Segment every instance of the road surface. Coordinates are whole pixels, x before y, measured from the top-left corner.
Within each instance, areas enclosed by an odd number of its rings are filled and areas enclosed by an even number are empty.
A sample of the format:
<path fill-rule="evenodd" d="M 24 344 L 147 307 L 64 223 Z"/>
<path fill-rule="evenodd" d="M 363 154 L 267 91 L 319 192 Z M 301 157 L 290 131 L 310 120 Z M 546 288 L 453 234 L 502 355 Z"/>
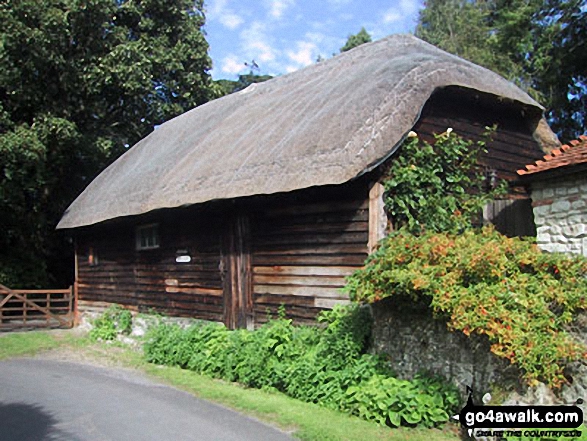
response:
<path fill-rule="evenodd" d="M 225 408 L 196 398 L 189 394 L 170 387 L 160 385 L 133 371 L 92 366 L 66 362 L 31 358 L 0 361 L 0 441 L 129 441 L 248 440 L 292 440 L 288 435 L 257 421 Z"/>

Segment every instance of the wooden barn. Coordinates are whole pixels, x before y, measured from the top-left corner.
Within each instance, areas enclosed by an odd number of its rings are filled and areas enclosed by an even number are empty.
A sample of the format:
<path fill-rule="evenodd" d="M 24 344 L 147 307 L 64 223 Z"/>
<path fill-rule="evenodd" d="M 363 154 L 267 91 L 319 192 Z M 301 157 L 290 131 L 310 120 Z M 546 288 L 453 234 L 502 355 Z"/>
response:
<path fill-rule="evenodd" d="M 76 282 L 80 310 L 114 302 L 141 311 L 155 310 L 170 315 L 222 321 L 229 327 L 250 327 L 265 321 L 268 313 L 285 304 L 287 315 L 298 321 L 313 319 L 320 310 L 348 301 L 340 290 L 347 276 L 360 267 L 388 225 L 382 203 L 381 171 L 412 129 L 425 139 L 450 127 L 461 136 L 477 139 L 489 124 L 499 127 L 483 163 L 500 178 L 516 179 L 516 170 L 542 156 L 558 142 L 542 118 L 542 107 L 518 88 L 492 72 L 444 52 L 410 35 L 395 36 L 364 45 L 299 71 L 248 88 L 199 107 L 161 125 L 100 174 L 68 208 L 57 228 L 69 230 L 76 242 Z M 518 199 L 527 198 L 522 189 L 512 195 Z"/>

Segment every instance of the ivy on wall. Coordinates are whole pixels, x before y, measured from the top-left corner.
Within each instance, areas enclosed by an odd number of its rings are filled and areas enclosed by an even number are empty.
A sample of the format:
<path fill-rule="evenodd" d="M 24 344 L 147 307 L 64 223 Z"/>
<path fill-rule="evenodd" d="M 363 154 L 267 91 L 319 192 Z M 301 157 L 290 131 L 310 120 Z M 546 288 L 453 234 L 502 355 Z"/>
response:
<path fill-rule="evenodd" d="M 493 188 L 488 187 L 484 167 L 478 164 L 480 155 L 486 151 L 486 146 L 494 129 L 488 128 L 484 137 L 476 142 L 464 139 L 456 134 L 449 128 L 445 133 L 436 136 L 432 144 L 421 139 L 413 132 L 409 136 L 391 162 L 383 183 L 386 191 L 385 204 L 394 225 L 406 227 L 412 234 L 418 234 L 423 231 L 456 232 L 472 227 L 483 207 L 498 195 L 505 193 L 505 181 Z"/>

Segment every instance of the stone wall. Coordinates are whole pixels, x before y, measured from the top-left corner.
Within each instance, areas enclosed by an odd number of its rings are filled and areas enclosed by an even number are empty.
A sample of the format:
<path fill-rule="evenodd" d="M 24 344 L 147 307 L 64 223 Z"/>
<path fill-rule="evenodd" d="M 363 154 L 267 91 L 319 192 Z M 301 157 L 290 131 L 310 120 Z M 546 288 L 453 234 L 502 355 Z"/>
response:
<path fill-rule="evenodd" d="M 386 355 L 389 359 L 392 368 L 400 378 L 411 378 L 419 372 L 423 372 L 440 375 L 457 386 L 465 399 L 466 386 L 471 386 L 475 393 L 475 399 L 479 402 L 484 394 L 489 392 L 494 395 L 492 404 L 571 404 L 580 398 L 587 402 L 587 360 L 573 363 L 564 371 L 569 383 L 555 393 L 541 383 L 531 389 L 522 383 L 520 370 L 504 359 L 499 358 L 490 352 L 490 344 L 484 336 L 473 335 L 469 337 L 460 332 L 452 332 L 447 329 L 446 321 L 433 318 L 429 307 L 424 304 L 415 304 L 410 300 L 401 300 L 388 298 L 371 305 L 373 320 L 373 351 Z M 578 315 L 569 330 L 576 339 L 587 344 L 587 312 Z M 581 406 L 587 419 L 587 403 Z"/>
<path fill-rule="evenodd" d="M 490 345 L 486 337 L 474 335 L 469 338 L 460 332 L 452 332 L 447 329 L 446 321 L 434 319 L 429 307 L 423 304 L 414 305 L 412 301 L 387 298 L 372 305 L 372 312 L 374 320 L 373 329 L 373 348 L 375 352 L 382 353 L 389 357 L 393 369 L 401 378 L 410 378 L 419 372 L 425 372 L 441 376 L 451 381 L 464 393 L 468 385 L 479 395 L 492 391 L 497 384 L 501 390 L 516 389 L 520 371 L 507 361 L 499 358 L 490 352 Z"/>
<path fill-rule="evenodd" d="M 532 182 L 531 193 L 535 224 L 537 228 L 537 243 L 541 249 L 551 252 L 561 252 L 582 254 L 587 256 L 587 176 L 571 175 L 566 177 L 553 180 Z"/>

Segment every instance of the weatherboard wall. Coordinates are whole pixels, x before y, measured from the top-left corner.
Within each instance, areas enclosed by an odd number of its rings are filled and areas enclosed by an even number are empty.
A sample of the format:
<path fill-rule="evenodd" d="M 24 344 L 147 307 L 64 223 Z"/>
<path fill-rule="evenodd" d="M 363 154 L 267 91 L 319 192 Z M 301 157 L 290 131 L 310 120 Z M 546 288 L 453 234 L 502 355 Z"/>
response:
<path fill-rule="evenodd" d="M 102 309 L 110 303 L 116 303 L 138 311 L 152 311 L 179 317 L 187 317 L 225 322 L 230 327 L 254 326 L 266 321 L 268 314 L 276 314 L 279 307 L 284 305 L 287 316 L 299 322 L 313 320 L 320 311 L 348 301 L 348 296 L 341 291 L 346 277 L 361 266 L 366 258 L 369 232 L 369 189 L 364 180 L 351 185 L 335 186 L 218 204 L 212 206 L 160 211 L 148 216 L 87 228 L 76 237 L 78 269 L 77 282 L 79 302 L 84 310 Z M 160 247 L 152 250 L 137 250 L 135 240 L 137 226 L 158 224 Z M 190 262 L 177 262 L 181 260 L 190 257 Z"/>
<path fill-rule="evenodd" d="M 315 191 L 296 200 L 291 197 L 281 203 L 266 206 L 255 213 L 252 231 L 252 259 L 251 263 L 252 279 L 252 290 L 255 319 L 257 323 L 265 322 L 268 311 L 275 313 L 281 304 L 285 305 L 288 315 L 298 321 L 313 320 L 322 309 L 331 309 L 334 305 L 349 303 L 348 296 L 342 291 L 347 277 L 362 266 L 368 254 L 369 222 L 368 187 L 362 183 L 358 185 L 326 189 L 320 192 Z"/>
<path fill-rule="evenodd" d="M 456 135 L 473 140 L 483 140 L 488 127 L 496 127 L 491 133 L 487 151 L 481 158 L 481 164 L 497 172 L 497 177 L 515 181 L 518 177 L 516 170 L 543 156 L 544 152 L 533 137 L 534 127 L 530 126 L 524 110 L 510 102 L 500 102 L 495 98 L 478 92 L 474 93 L 454 87 L 448 87 L 435 92 L 423 108 L 420 117 L 413 130 L 425 140 L 433 141 L 433 135 L 444 133 L 450 127 Z M 519 187 L 514 190 L 524 197 L 528 197 L 524 187 Z"/>
<path fill-rule="evenodd" d="M 77 238 L 77 251 L 78 271 L 77 282 L 79 303 L 87 308 L 106 303 L 117 303 L 141 312 L 153 311 L 177 317 L 193 317 L 218 321 L 223 321 L 223 287 L 219 265 L 221 253 L 220 244 L 220 230 L 214 222 L 206 222 L 185 212 L 172 214 L 168 213 L 138 221 L 99 226 L 82 232 Z M 136 250 L 135 235 L 136 225 L 156 223 L 159 227 L 160 247 L 152 250 Z M 190 262 L 177 262 L 179 256 L 190 256 Z"/>

